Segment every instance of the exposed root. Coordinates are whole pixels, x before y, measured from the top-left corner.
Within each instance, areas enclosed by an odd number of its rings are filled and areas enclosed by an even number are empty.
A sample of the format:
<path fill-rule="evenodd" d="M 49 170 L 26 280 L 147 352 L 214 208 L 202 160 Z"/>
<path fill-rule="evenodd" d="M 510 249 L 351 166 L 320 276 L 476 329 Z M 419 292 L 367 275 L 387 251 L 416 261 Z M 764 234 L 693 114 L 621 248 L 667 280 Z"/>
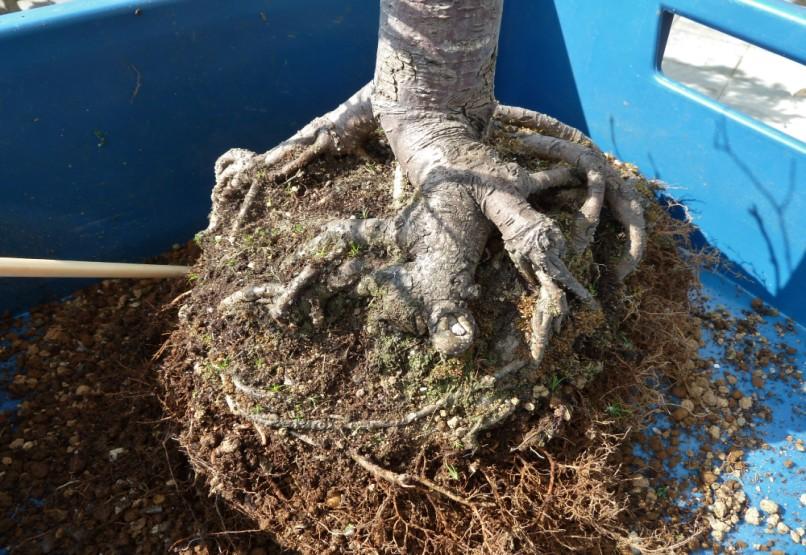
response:
<path fill-rule="evenodd" d="M 550 502 L 553 493 L 555 476 L 555 463 L 553 457 L 547 452 L 541 449 L 540 452 L 548 461 L 550 466 L 549 471 L 549 480 L 546 492 L 541 509 L 540 515 L 538 518 L 538 522 L 542 522 L 546 514 L 546 505 Z"/>
<path fill-rule="evenodd" d="M 212 208 L 207 233 L 217 230 L 220 224 L 220 206 L 228 201 L 230 197 L 248 187 L 239 210 L 230 227 L 229 236 L 232 241 L 245 220 L 261 186 L 278 182 L 300 171 L 314 160 L 326 154 L 351 152 L 374 131 L 375 126 L 370 99 L 373 87 L 372 83 L 368 83 L 336 109 L 312 121 L 294 135 L 263 155 L 239 148 L 231 149 L 218 159 L 215 166 L 216 184 L 212 192 Z"/>
<path fill-rule="evenodd" d="M 660 237 L 655 227 L 649 265 L 641 267 L 639 278 L 627 285 L 623 309 L 603 295 L 604 316 L 616 311 L 611 322 L 599 330 L 602 315 L 586 306 L 570 312 L 558 334 L 555 317 L 565 309 L 543 309 L 548 318 L 535 317 L 535 298 L 526 294 L 500 247 L 493 243 L 477 276 L 488 296 L 512 289 L 527 337 L 531 320 L 542 330 L 542 365 L 506 366 L 489 378 L 478 380 L 476 372 L 487 372 L 498 345 L 487 344 L 464 357 L 436 359 L 419 375 L 413 371 L 423 353 L 421 340 L 401 342 L 402 363 L 395 359 L 376 371 L 370 332 L 345 337 L 339 322 L 299 334 L 296 328 L 267 323 L 245 303 L 224 318 L 205 308 L 220 302 L 222 291 L 244 284 L 240 270 L 220 261 L 245 244 L 242 238 L 232 246 L 205 240 L 214 269 L 193 295 L 187 326 L 174 342 L 180 357 L 189 350 L 200 368 L 194 372 L 179 362 L 171 379 L 192 380 L 190 387 L 171 383 L 166 390 L 186 394 L 188 407 L 180 412 L 182 443 L 214 491 L 276 535 L 279 542 L 307 553 L 340 552 L 508 553 L 613 552 L 634 547 L 645 551 L 687 548 L 691 529 L 673 530 L 647 524 L 639 503 L 627 489 L 632 471 L 622 467 L 616 447 L 627 440 L 612 433 L 615 419 L 599 418 L 592 404 L 610 402 L 611 391 L 645 391 L 637 386 L 658 368 L 670 368 L 686 357 L 679 350 L 688 345 L 683 327 L 688 282 L 670 268 L 679 263 L 664 219 Z M 321 259 L 296 255 L 311 245 L 310 234 L 295 238 L 279 234 L 286 256 L 255 264 L 266 274 L 282 274 L 281 260 L 295 271 Z M 340 255 L 320 265 L 319 284 L 305 288 L 314 297 L 333 280 L 343 283 L 355 281 L 335 279 L 344 261 L 356 264 L 363 258 L 372 275 L 388 247 L 354 256 Z M 327 316 L 363 322 L 364 312 L 380 309 L 395 289 L 379 289 L 368 305 L 352 296 L 348 285 L 333 300 L 351 299 L 344 309 L 323 308 Z M 277 192 L 268 197 L 290 221 L 278 231 L 290 229 L 306 206 L 319 206 L 313 180 L 326 181 L 315 174 L 307 177 L 305 203 L 286 216 L 296 198 Z M 390 276 L 372 278 L 380 288 L 391 281 L 403 287 L 417 274 L 410 259 L 398 254 Z M 470 305 L 479 315 L 480 341 L 503 340 L 488 324 L 502 317 L 482 314 L 491 306 L 490 296 Z M 585 390 L 570 373 L 551 386 L 552 374 L 584 368 L 599 359 L 605 367 Z M 430 389 L 438 372 L 456 368 L 457 361 L 470 371 L 446 390 Z M 562 300 L 562 287 L 541 287 L 537 275 L 537 301 L 544 290 L 548 308 Z M 619 246 L 613 222 L 605 220 L 603 239 L 594 248 Z M 609 334 L 622 333 L 634 344 L 625 348 Z M 583 266 L 580 283 L 598 290 Z M 228 356 L 230 365 L 204 368 L 204 360 L 216 363 Z M 375 467 L 367 467 L 348 455 L 352 450 Z M 295 309 L 293 322 L 300 328 L 305 314 Z M 547 191 L 548 199 L 564 199 L 564 191 Z M 359 213 L 360 200 L 339 214 Z M 517 346 L 514 356 L 523 363 L 526 350 Z M 242 261 L 265 246 L 237 254 Z M 423 415 L 408 425 L 402 420 L 412 413 Z M 281 291 L 278 285 L 265 300 L 272 301 Z M 427 396 L 416 391 L 420 384 L 430 387 Z M 632 410 L 637 418 L 643 403 L 639 400 Z M 399 388 L 383 389 L 395 377 Z M 490 282 L 502 281 L 500 290 L 490 288 Z M 529 395 L 542 384 L 546 393 Z M 458 426 L 444 425 L 459 415 Z M 407 395 L 387 402 L 398 391 Z M 303 291 L 298 304 L 310 301 Z M 395 426 L 372 428 L 372 422 Z M 391 168 L 382 175 L 391 182 Z M 537 207 L 551 202 L 540 197 Z M 254 234 L 256 224 L 243 231 Z"/>
<path fill-rule="evenodd" d="M 567 187 L 580 187 L 581 183 L 575 171 L 570 168 L 562 167 L 531 173 L 528 180 L 526 180 L 521 191 L 527 197 L 544 193 L 556 188 Z"/>
<path fill-rule="evenodd" d="M 511 136 L 524 150 L 562 164 L 536 173 L 503 159 L 476 126 L 437 114 L 420 114 L 419 120 L 382 116 L 390 145 L 399 161 L 392 200 L 401 201 L 405 179 L 414 187 L 414 196 L 393 216 L 336 220 L 283 245 L 287 249 L 244 280 L 242 275 L 218 285 L 241 288 L 221 301 L 220 290 L 209 291 L 205 303 L 223 309 L 191 317 L 218 333 L 225 329 L 231 349 L 213 353 L 203 333 L 193 380 L 206 381 L 212 405 L 233 422 L 251 421 L 260 453 L 237 459 L 230 437 L 194 438 L 192 448 L 205 454 L 196 464 L 227 484 L 213 486 L 292 543 L 314 552 L 354 550 L 449 552 L 476 549 L 481 552 L 554 552 L 601 545 L 654 549 L 664 542 L 631 538 L 624 500 L 613 464 L 616 441 L 591 418 L 590 428 L 602 441 L 591 448 L 577 431 L 591 409 L 582 390 L 605 365 L 616 366 L 631 355 L 617 352 L 583 380 L 572 374 L 606 352 L 602 346 L 629 315 L 617 314 L 610 323 L 598 308 L 595 260 L 609 260 L 618 249 L 613 220 L 600 215 L 606 201 L 631 240 L 615 274 L 623 279 L 643 255 L 644 221 L 630 182 L 625 183 L 602 154 L 578 132 L 538 113 L 498 110 L 505 124 L 540 130 L 549 138 L 520 131 Z M 252 202 L 263 191 L 251 177 L 271 166 L 274 182 L 300 171 L 311 159 L 347 148 L 328 122 L 315 121 L 268 155 L 238 154 L 220 168 L 219 200 L 250 185 L 232 228 L 252 232 L 260 227 L 248 219 L 266 203 Z M 502 241 L 490 241 L 513 298 L 501 294 L 500 303 L 517 302 L 518 310 L 494 315 L 520 322 L 505 330 L 490 324 L 482 292 L 475 281 L 488 239 L 496 228 Z M 379 329 L 432 338 L 430 351 L 418 340 L 372 358 L 361 356 Z M 582 186 L 588 187 L 578 220 L 554 207 L 570 194 L 562 189 Z M 344 333 L 333 318 L 366 321 L 374 331 Z M 494 343 L 523 329 L 529 349 L 517 341 L 499 349 Z M 606 247 L 591 243 L 601 217 Z M 263 484 L 250 482 L 252 472 L 270 479 L 268 495 Z M 565 259 L 565 232 L 577 257 Z M 558 455 L 554 448 L 568 437 L 568 453 Z M 529 296 L 505 256 L 534 292 Z M 268 304 L 269 326 L 259 319 Z M 591 353 L 584 364 L 575 351 Z M 367 473 L 379 481 L 366 488 Z M 322 470 L 321 461 L 329 459 L 332 469 Z M 481 337 L 487 344 L 468 351 Z M 577 303 L 570 312 L 568 291 Z M 342 218 L 363 212 L 352 208 Z"/>
<path fill-rule="evenodd" d="M 508 125 L 530 129 L 546 136 L 553 137 L 588 146 L 598 151 L 598 149 L 590 138 L 579 130 L 560 121 L 546 114 L 520 107 L 516 107 L 499 104 L 496 109 L 493 117 Z"/>
<path fill-rule="evenodd" d="M 539 364 L 545 354 L 552 331 L 559 332 L 563 320 L 568 312 L 568 306 L 564 292 L 551 280 L 541 273 L 539 277 L 541 285 L 531 320 L 532 335 L 530 339 L 530 350 L 533 360 Z"/>
<path fill-rule="evenodd" d="M 340 220 L 328 223 L 321 233 L 285 261 L 286 265 L 304 264 L 302 270 L 286 285 L 275 283 L 267 283 L 247 286 L 223 299 L 218 307 L 225 310 L 242 303 L 265 302 L 270 303 L 270 315 L 276 320 L 282 319 L 292 304 L 298 300 L 308 286 L 331 264 L 340 265 L 345 255 L 351 248 L 364 249 L 374 246 L 387 247 L 394 244 L 389 223 L 386 219 Z M 354 264 L 339 267 L 339 275 L 331 276 L 329 282 L 343 287 L 356 281 L 358 277 Z"/>
<path fill-rule="evenodd" d="M 538 293 L 531 317 L 530 353 L 536 369 L 540 365 L 552 334 L 558 332 L 569 311 L 564 289 L 572 292 L 580 300 L 595 306 L 593 297 L 564 264 L 565 238 L 552 219 L 533 208 L 526 199 L 530 195 L 577 184 L 575 174 L 586 174 L 588 191 L 575 226 L 572 243 L 576 252 L 587 250 L 597 229 L 606 189 L 617 220 L 628 229 L 631 240 L 616 273 L 621 279 L 635 267 L 643 252 L 645 230 L 641 206 L 598 150 L 569 142 L 567 138 L 582 140 L 582 135 L 550 119 L 538 118 L 538 122 L 562 138 L 520 133 L 512 135 L 525 148 L 547 159 L 564 161 L 572 166 L 530 173 L 515 165 L 502 163 L 494 149 L 480 142 L 471 126 L 437 116 L 404 121 L 389 138 L 401 163 L 396 171 L 396 188 L 400 190 L 404 171 L 421 194 L 393 219 L 339 220 L 327 224 L 317 236 L 283 262 L 283 268 L 303 267 L 284 287 L 276 283 L 252 284 L 226 297 L 219 305 L 224 310 L 244 302 L 269 303 L 269 316 L 280 322 L 324 272 L 331 274 L 324 284 L 336 289 L 354 286 L 357 294 L 383 299 L 378 319 L 407 332 L 420 333 L 427 328 L 436 351 L 452 356 L 470 348 L 478 332 L 475 320 L 465 304 L 480 294 L 472 279 L 492 223 L 500 230 L 505 248 L 522 276 Z M 275 414 L 246 416 L 262 426 L 295 430 L 377 430 L 407 426 L 453 403 L 459 394 L 474 395 L 478 389 L 464 386 L 432 403 L 396 419 L 367 419 L 347 421 L 339 417 L 288 419 Z M 486 407 L 476 415 L 462 442 L 475 450 L 479 434 L 501 424 L 515 412 L 518 397 L 502 398 L 502 391 L 497 391 L 479 402 Z M 352 246 L 358 250 L 378 247 L 400 254 L 410 261 L 375 270 L 359 281 L 366 268 L 357 263 L 346 264 L 347 275 L 337 279 L 346 254 Z M 283 145 L 295 145 L 308 136 L 308 154 L 334 145 L 329 126 L 321 127 L 326 118 L 314 122 Z M 518 122 L 531 113 L 504 113 L 504 121 Z M 316 326 L 322 319 L 313 300 L 310 318 Z M 236 399 L 226 397 L 231 410 L 245 416 Z M 266 158 L 275 163 L 282 156 L 275 151 Z"/>
<path fill-rule="evenodd" d="M 350 452 L 349 456 L 354 461 L 362 468 L 377 478 L 388 482 L 399 487 L 408 488 L 415 487 L 410 483 L 411 477 L 408 475 L 395 473 L 372 462 L 368 459 L 355 452 Z"/>
<path fill-rule="evenodd" d="M 504 367 L 492 376 L 487 376 L 474 383 L 461 385 L 435 402 L 428 404 L 395 419 L 370 419 L 348 420 L 341 416 L 333 415 L 325 419 L 311 419 L 303 417 L 283 418 L 272 412 L 272 406 L 264 407 L 267 413 L 255 414 L 242 408 L 234 397 L 226 394 L 225 399 L 230 411 L 257 424 L 268 428 L 298 431 L 316 431 L 341 430 L 354 432 L 379 430 L 409 426 L 433 414 L 439 410 L 454 405 L 458 400 L 484 392 L 489 399 L 499 398 L 503 381 L 511 378 L 513 374 L 527 366 L 527 362 L 523 360 L 516 360 Z M 477 446 L 476 435 L 500 422 L 512 413 L 515 407 L 508 399 L 505 403 L 507 410 L 506 414 L 500 414 L 500 404 L 495 404 L 479 417 L 479 424 L 475 425 L 464 438 L 465 445 Z M 270 400 L 273 395 L 254 387 L 244 384 L 240 377 L 233 373 L 231 379 L 234 387 L 242 394 L 255 400 L 262 401 Z"/>
<path fill-rule="evenodd" d="M 528 133 L 520 131 L 513 131 L 506 133 L 524 148 L 543 158 L 566 162 L 587 176 L 588 195 L 580 210 L 580 215 L 571 241 L 575 251 L 580 252 L 590 245 L 599 220 L 603 202 L 606 198 L 616 217 L 628 233 L 627 249 L 615 269 L 617 279 L 622 280 L 635 270 L 643 255 L 646 243 L 646 227 L 642 207 L 634 188 L 634 184 L 625 182 L 610 165 L 602 152 L 580 131 L 544 114 L 520 108 L 499 106 L 494 114 L 498 121 L 511 126 L 529 129 L 538 133 Z"/>
<path fill-rule="evenodd" d="M 373 462 L 354 451 L 349 454 L 350 458 L 365 470 L 377 478 L 388 482 L 399 487 L 408 488 L 419 486 L 427 491 L 436 493 L 464 506 L 474 509 L 479 505 L 458 495 L 427 478 L 414 475 L 396 473 L 382 467 Z M 484 506 L 489 506 L 489 504 L 484 504 Z"/>

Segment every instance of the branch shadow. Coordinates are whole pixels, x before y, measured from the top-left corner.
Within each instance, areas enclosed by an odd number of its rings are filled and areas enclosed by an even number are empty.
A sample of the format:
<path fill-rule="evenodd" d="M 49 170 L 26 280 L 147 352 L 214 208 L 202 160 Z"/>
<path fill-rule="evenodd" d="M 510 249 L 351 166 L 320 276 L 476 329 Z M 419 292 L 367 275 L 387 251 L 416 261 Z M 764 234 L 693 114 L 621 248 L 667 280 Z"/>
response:
<path fill-rule="evenodd" d="M 716 151 L 724 153 L 735 164 L 766 202 L 775 215 L 778 230 L 784 253 L 778 254 L 761 216 L 755 204 L 748 209 L 758 228 L 766 244 L 775 275 L 774 290 L 770 291 L 776 297 L 782 288 L 782 273 L 784 269 L 790 276 L 793 270 L 792 261 L 791 244 L 787 225 L 786 212 L 793 199 L 795 191 L 795 177 L 796 171 L 794 159 L 790 163 L 789 180 L 787 188 L 781 200 L 777 199 L 775 194 L 767 187 L 748 164 L 733 151 L 728 134 L 724 117 L 718 120 L 714 133 L 713 146 Z"/>
<path fill-rule="evenodd" d="M 769 83 L 740 69 L 723 65 L 700 65 L 690 64 L 678 59 L 668 57 L 662 60 L 662 71 L 668 77 L 717 101 L 758 120 L 770 124 L 786 124 L 795 119 L 802 118 L 804 100 L 794 95 L 780 83 Z"/>

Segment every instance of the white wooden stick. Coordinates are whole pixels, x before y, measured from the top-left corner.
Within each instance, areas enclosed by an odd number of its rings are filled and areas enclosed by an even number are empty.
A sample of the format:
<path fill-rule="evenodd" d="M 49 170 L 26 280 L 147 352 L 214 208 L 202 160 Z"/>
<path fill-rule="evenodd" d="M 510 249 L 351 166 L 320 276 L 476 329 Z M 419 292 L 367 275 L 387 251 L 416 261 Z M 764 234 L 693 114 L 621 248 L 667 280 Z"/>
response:
<path fill-rule="evenodd" d="M 174 265 L 138 264 L 61 260 L 14 258 L 8 258 L 0 257 L 0 277 L 39 277 L 62 278 L 158 278 L 179 277 L 188 273 L 191 267 Z"/>

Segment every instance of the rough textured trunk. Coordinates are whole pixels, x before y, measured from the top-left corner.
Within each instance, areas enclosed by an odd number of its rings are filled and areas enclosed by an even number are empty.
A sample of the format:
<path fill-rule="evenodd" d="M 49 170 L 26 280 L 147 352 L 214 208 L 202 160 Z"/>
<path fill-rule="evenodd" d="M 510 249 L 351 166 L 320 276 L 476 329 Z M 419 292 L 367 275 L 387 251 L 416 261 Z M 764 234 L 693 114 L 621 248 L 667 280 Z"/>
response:
<path fill-rule="evenodd" d="M 576 253 L 586 250 L 593 238 L 605 200 L 628 231 L 628 248 L 615 273 L 621 279 L 633 269 L 642 255 L 644 229 L 641 208 L 631 191 L 609 167 L 599 149 L 573 142 L 590 142 L 582 133 L 540 113 L 497 105 L 494 94 L 494 79 L 503 0 L 382 0 L 375 79 L 338 108 L 314 121 L 264 156 L 235 149 L 218 160 L 211 230 L 219 225 L 215 205 L 250 185 L 231 231 L 234 235 L 247 213 L 261 181 L 255 177 L 260 170 L 274 180 L 290 175 L 323 153 L 354 151 L 379 123 L 403 172 L 417 193 L 416 199 L 393 218 L 359 224 L 333 221 L 313 242 L 292 258 L 308 264 L 286 287 L 275 283 L 251 286 L 227 298 L 227 303 L 273 298 L 272 315 L 279 320 L 326 266 L 338 267 L 349 244 L 380 244 L 402 251 L 405 261 L 373 273 L 358 285 L 359 293 L 397 299 L 386 317 L 389 323 L 407 331 L 429 332 L 435 349 L 450 355 L 464 351 L 473 343 L 477 330 L 467 302 L 480 293 L 473 277 L 491 230 L 497 229 L 516 267 L 530 284 L 539 289 L 531 340 L 532 356 L 539 363 L 552 328 L 558 326 L 567 309 L 563 288 L 586 302 L 591 294 L 570 274 L 563 261 L 565 238 L 551 219 L 533 208 L 527 196 L 550 187 L 576 185 L 578 176 L 587 181 L 587 198 L 580 208 L 570 245 Z M 532 174 L 516 164 L 503 162 L 487 140 L 492 132 L 505 134 L 522 148 L 549 159 L 564 161 L 571 167 Z M 325 245 L 332 246 L 327 257 L 314 263 L 309 259 Z"/>
<path fill-rule="evenodd" d="M 471 126 L 477 139 L 486 127 L 496 107 L 493 88 L 499 31 L 503 0 L 470 0 L 463 2 L 443 2 L 382 0 L 378 48 L 374 81 L 373 106 L 397 155 L 407 125 L 419 126 L 428 115 L 446 117 Z"/>
<path fill-rule="evenodd" d="M 568 309 L 566 291 L 584 303 L 595 304 L 591 294 L 565 267 L 566 238 L 551 218 L 534 207 L 574 203 L 581 196 L 562 192 L 533 205 L 528 197 L 558 188 L 585 186 L 580 206 L 559 214 L 577 213 L 566 225 L 571 253 L 583 273 L 613 265 L 612 276 L 623 279 L 640 261 L 644 242 L 643 212 L 630 183 L 625 183 L 585 135 L 544 114 L 496 103 L 494 81 L 503 0 L 382 0 L 375 77 L 340 106 L 315 120 L 264 155 L 234 148 L 218 160 L 209 232 L 240 245 L 239 227 L 257 212 L 251 208 L 262 187 L 282 184 L 319 156 L 346 153 L 361 156 L 363 144 L 380 126 L 398 163 L 393 191 L 395 215 L 381 218 L 344 219 L 327 222 L 318 234 L 279 263 L 258 271 L 284 280 L 249 284 L 228 292 L 215 310 L 204 297 L 204 309 L 216 322 L 236 326 L 238 341 L 253 322 L 295 342 L 294 327 L 322 325 L 324 301 L 339 292 L 356 309 L 350 311 L 372 340 L 401 336 L 400 332 L 431 337 L 426 358 L 407 346 L 407 363 L 391 357 L 389 366 L 375 366 L 376 349 L 361 363 L 344 369 L 346 379 L 278 395 L 266 386 L 286 382 L 285 370 L 254 369 L 254 352 L 222 373 L 222 395 L 231 413 L 254 424 L 264 444 L 286 435 L 329 458 L 339 453 L 357 467 L 397 488 L 415 488 L 473 511 L 473 518 L 482 519 L 475 501 L 422 476 L 426 469 L 407 452 L 403 475 L 372 461 L 374 438 L 420 446 L 417 459 L 437 442 L 447 449 L 478 450 L 483 433 L 523 409 L 531 414 L 544 399 L 538 365 Z M 508 311 L 483 319 L 486 338 L 500 350 L 478 350 L 480 365 L 468 371 L 464 361 L 442 357 L 466 351 L 480 333 L 470 306 L 491 307 L 490 300 L 520 288 L 510 267 L 503 271 L 510 278 L 491 285 L 493 266 L 483 269 L 486 292 L 476 284 L 476 271 L 491 235 L 498 232 L 515 268 L 532 289 Z M 627 244 L 620 262 L 596 264 L 590 249 L 605 204 L 626 232 Z M 565 402 L 552 396 L 528 433 L 511 451 L 496 453 L 496 461 L 541 444 L 571 417 Z M 574 327 L 594 329 L 602 319 L 599 310 L 584 310 L 558 341 L 558 353 L 574 350 Z M 518 320 L 491 332 L 490 320 L 528 315 L 531 308 L 531 328 L 520 338 Z M 437 365 L 424 369 L 421 362 L 427 358 L 462 376 L 436 385 Z M 496 149 L 537 168 L 536 158 L 556 163 L 551 169 L 533 172 L 500 156 Z M 536 519 L 530 506 L 526 517 L 506 529 L 506 538 Z M 387 384 L 359 394 L 351 386 L 377 379 Z M 305 366 L 288 383 L 307 388 L 309 367 Z M 351 344 L 330 350 L 344 353 L 333 370 L 350 357 Z M 367 396 L 359 410 L 353 410 L 344 399 Z M 260 319 L 265 316 L 290 329 L 290 334 Z M 268 308 L 247 315 L 254 302 Z M 516 550 L 507 538 L 498 550 Z M 405 179 L 413 193 L 404 204 Z M 330 317 L 342 318 L 341 308 L 332 308 Z M 477 304 L 469 302 L 485 292 L 490 295 Z M 296 496 L 282 504 L 307 503 Z M 278 430 L 270 441 L 263 430 Z M 353 295 L 374 297 L 363 303 Z M 510 513 L 496 504 L 496 514 Z M 532 361 L 522 349 L 528 343 Z M 607 245 L 605 256 L 618 249 Z M 285 351 L 271 354 L 279 360 Z M 373 405 L 380 398 L 389 404 Z"/>

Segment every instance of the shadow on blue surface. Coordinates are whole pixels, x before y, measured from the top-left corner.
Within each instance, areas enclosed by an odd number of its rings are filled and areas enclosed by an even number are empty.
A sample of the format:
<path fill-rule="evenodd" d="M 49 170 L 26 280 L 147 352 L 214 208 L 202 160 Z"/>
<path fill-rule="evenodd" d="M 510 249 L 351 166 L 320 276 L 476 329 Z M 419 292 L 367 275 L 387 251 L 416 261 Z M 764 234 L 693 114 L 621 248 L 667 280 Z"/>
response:
<path fill-rule="evenodd" d="M 214 0 L 85 0 L 0 18 L 0 51 L 16 53 L 0 59 L 0 255 L 96 259 L 141 260 L 189 238 L 206 224 L 214 160 L 231 146 L 265 150 L 316 116 L 343 100 L 371 78 L 376 45 L 377 3 L 322 0 L 246 0 L 224 3 Z M 806 162 L 804 145 L 665 78 L 657 71 L 671 13 L 680 13 L 800 61 L 806 60 L 806 20 L 800 8 L 772 0 L 686 0 L 614 2 L 507 0 L 503 25 L 497 83 L 501 101 L 544 110 L 587 131 L 602 148 L 640 166 L 647 174 L 671 183 L 670 194 L 685 200 L 708 241 L 723 250 L 752 280 L 744 285 L 802 322 L 806 319 L 806 220 L 806 195 L 801 189 Z M 763 494 L 783 504 L 786 519 L 804 522 L 797 495 L 804 491 L 803 474 L 790 482 L 768 481 L 780 471 L 781 452 L 792 453 L 786 436 L 803 431 L 803 393 L 770 386 L 768 402 L 775 405 L 776 420 L 760 427 L 772 449 L 750 453 L 749 496 L 755 505 Z M 20 311 L 34 303 L 58 297 L 82 285 L 75 281 L 0 280 L 0 310 Z M 714 298 L 741 311 L 750 297 L 718 277 L 703 277 Z M 737 536 L 756 544 L 758 529 L 741 528 Z M 790 454 L 799 470 L 805 467 L 802 452 Z M 799 327 L 796 340 L 806 337 Z"/>
<path fill-rule="evenodd" d="M 215 0 L 86 0 L 3 16 L 0 20 L 0 49 L 18 54 L 0 58 L 0 151 L 9 163 L 0 163 L 0 255 L 138 261 L 188 239 L 206 223 L 214 159 L 232 146 L 264 151 L 320 113 L 336 105 L 372 77 L 378 12 L 377 3 L 321 0 L 248 0 L 224 4 Z M 806 195 L 797 189 L 806 169 L 806 145 L 665 78 L 658 70 L 672 14 L 679 13 L 799 61 L 806 61 L 806 41 L 797 40 L 806 30 L 806 10 L 775 0 L 671 0 L 661 3 L 508 0 L 505 7 L 496 84 L 501 101 L 544 110 L 587 131 L 599 145 L 671 185 L 670 195 L 687 198 L 704 235 L 756 281 L 753 289 L 802 322 L 806 317 L 806 298 L 798 293 L 806 273 L 806 220 L 791 216 L 806 212 Z M 23 310 L 31 303 L 56 298 L 82 285 L 75 282 L 0 280 L 0 310 Z"/>
<path fill-rule="evenodd" d="M 588 129 L 564 36 L 569 30 L 562 27 L 553 2 L 531 2 L 516 1 L 505 3 L 499 47 L 500 54 L 497 66 L 496 95 L 502 103 L 517 106 L 525 106 L 550 114 L 588 134 Z M 536 24 L 540 30 L 536 33 Z"/>

